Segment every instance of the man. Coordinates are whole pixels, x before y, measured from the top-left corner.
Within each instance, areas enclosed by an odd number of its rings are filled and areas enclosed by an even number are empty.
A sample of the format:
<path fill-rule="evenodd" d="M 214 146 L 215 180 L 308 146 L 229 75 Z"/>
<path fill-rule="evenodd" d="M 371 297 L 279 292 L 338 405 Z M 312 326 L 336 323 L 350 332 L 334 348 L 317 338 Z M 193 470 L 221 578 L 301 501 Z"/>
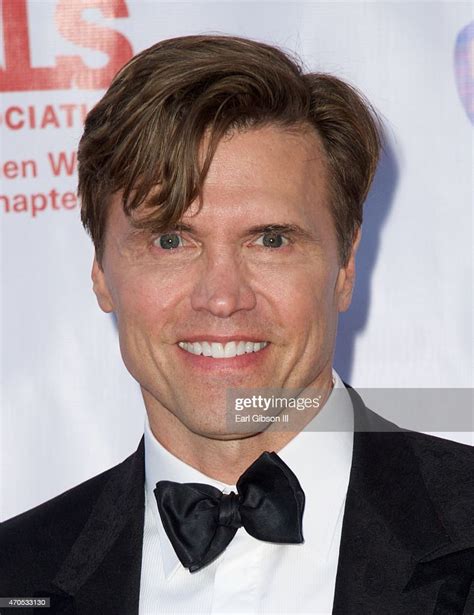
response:
<path fill-rule="evenodd" d="M 400 429 L 367 409 L 358 395 L 332 370 L 338 313 L 350 307 L 364 201 L 374 175 L 379 151 L 379 123 L 367 102 L 346 83 L 325 74 L 304 74 L 294 61 L 273 47 L 240 38 L 193 36 L 163 41 L 138 55 L 120 71 L 105 96 L 89 114 L 79 149 L 79 190 L 82 200 L 82 220 L 94 240 L 93 287 L 101 309 L 116 314 L 122 358 L 141 388 L 147 413 L 144 438 L 135 453 L 121 464 L 38 507 L 4 523 L 1 530 L 1 596 L 51 597 L 51 612 L 89 614 L 216 613 L 458 614 L 472 612 L 473 529 L 472 452 L 467 446 Z M 277 391 L 282 405 L 255 413 Z M 290 401 L 312 400 L 301 413 Z"/>

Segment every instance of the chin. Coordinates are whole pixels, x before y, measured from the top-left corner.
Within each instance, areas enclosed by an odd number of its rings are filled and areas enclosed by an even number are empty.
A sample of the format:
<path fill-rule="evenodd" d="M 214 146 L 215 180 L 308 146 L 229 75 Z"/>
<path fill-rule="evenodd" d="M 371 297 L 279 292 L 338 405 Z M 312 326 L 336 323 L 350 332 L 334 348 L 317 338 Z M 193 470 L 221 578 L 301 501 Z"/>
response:
<path fill-rule="evenodd" d="M 253 433 L 244 433 L 221 432 L 214 431 L 212 432 L 204 432 L 197 434 L 210 440 L 223 441 L 231 441 L 242 440 L 258 435 L 260 431 Z"/>

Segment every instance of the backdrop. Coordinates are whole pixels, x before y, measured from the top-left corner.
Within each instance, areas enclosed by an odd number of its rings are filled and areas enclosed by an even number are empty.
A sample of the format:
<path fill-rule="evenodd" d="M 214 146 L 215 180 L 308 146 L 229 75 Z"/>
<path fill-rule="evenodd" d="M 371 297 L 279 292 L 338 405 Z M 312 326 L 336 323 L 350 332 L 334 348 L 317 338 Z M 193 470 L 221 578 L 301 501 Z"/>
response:
<path fill-rule="evenodd" d="M 103 93 L 115 72 L 135 53 L 164 38 L 196 33 L 220 33 L 244 35 L 298 52 L 308 69 L 330 72 L 351 82 L 365 93 L 384 118 L 387 140 L 384 155 L 366 206 L 364 233 L 358 261 L 358 280 L 352 310 L 341 318 L 335 365 L 347 383 L 366 389 L 467 391 L 468 412 L 472 412 L 472 200 L 472 143 L 474 59 L 474 28 L 471 2 L 179 2 L 119 0 L 3 0 L 0 54 L 0 197 L 2 298 L 1 515 L 4 519 L 44 501 L 120 461 L 135 449 L 143 429 L 144 411 L 139 389 L 122 364 L 112 318 L 100 312 L 91 289 L 92 244 L 80 225 L 76 191 L 76 148 L 85 114 Z M 449 422 L 454 407 L 447 405 L 444 437 L 472 443 L 470 420 Z"/>

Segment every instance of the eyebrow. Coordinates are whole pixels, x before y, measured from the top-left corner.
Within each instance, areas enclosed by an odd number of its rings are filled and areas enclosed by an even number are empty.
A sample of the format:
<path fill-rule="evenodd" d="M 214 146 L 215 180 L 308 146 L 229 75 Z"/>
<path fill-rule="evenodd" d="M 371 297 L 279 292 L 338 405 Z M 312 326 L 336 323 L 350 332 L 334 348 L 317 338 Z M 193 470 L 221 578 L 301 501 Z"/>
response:
<path fill-rule="evenodd" d="M 281 223 L 269 223 L 271 224 L 257 225 L 245 229 L 243 235 L 248 236 L 269 233 L 275 233 L 288 235 L 305 240 L 309 240 L 314 241 L 315 239 L 311 233 L 297 224 Z M 178 222 L 173 227 L 172 231 L 196 233 L 196 229 L 191 225 L 182 222 Z"/>

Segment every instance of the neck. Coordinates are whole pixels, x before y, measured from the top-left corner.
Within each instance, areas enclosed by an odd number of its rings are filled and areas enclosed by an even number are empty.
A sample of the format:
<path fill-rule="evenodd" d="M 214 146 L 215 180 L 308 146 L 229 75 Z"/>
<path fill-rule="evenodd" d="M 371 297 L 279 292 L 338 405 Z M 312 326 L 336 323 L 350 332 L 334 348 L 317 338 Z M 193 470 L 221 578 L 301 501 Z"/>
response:
<path fill-rule="evenodd" d="M 234 485 L 242 473 L 265 451 L 279 452 L 283 447 L 301 432 L 323 407 L 332 390 L 332 372 L 318 379 L 317 388 L 314 382 L 308 388 L 316 388 L 321 392 L 321 400 L 318 408 L 312 409 L 308 412 L 288 411 L 289 421 L 282 429 L 281 424 L 273 423 L 263 431 L 254 434 L 226 435 L 219 434 L 213 437 L 192 431 L 169 410 L 164 407 L 146 391 L 142 390 L 151 430 L 156 439 L 170 452 L 184 462 L 211 478 L 230 485 Z M 299 396 L 304 397 L 304 390 Z"/>

